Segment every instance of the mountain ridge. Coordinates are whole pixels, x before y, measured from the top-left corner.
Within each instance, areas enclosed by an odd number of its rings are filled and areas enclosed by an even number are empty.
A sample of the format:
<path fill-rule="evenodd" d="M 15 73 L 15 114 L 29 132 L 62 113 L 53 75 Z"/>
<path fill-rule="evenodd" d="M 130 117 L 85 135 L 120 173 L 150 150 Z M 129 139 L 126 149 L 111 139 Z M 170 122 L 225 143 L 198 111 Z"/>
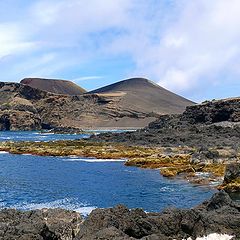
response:
<path fill-rule="evenodd" d="M 151 122 L 155 120 L 160 116 L 169 113 L 176 113 L 183 112 L 186 106 L 192 105 L 192 102 L 176 95 L 153 84 L 146 79 L 121 81 L 120 85 L 124 83 L 125 87 L 120 91 L 109 91 L 89 92 L 78 95 L 74 95 L 58 94 L 32 87 L 26 84 L 18 83 L 8 83 L 0 82 L 0 130 L 32 130 L 57 128 L 61 127 L 65 128 L 68 127 L 81 129 L 112 128 L 120 128 L 124 129 L 131 128 L 141 128 L 146 126 Z M 172 99 L 184 99 L 184 104 L 177 105 Z M 166 94 L 161 94 L 162 92 L 170 94 L 172 97 L 170 102 L 166 102 Z M 155 91 L 156 94 L 150 94 Z M 129 88 L 129 81 L 131 86 Z"/>
<path fill-rule="evenodd" d="M 80 95 L 86 92 L 86 90 L 81 87 L 73 82 L 68 80 L 56 79 L 36 78 L 25 78 L 20 81 L 21 84 L 29 85 L 28 86 L 39 89 L 45 91 L 57 94 L 70 95 Z"/>
<path fill-rule="evenodd" d="M 88 92 L 88 94 L 100 94 L 104 95 L 105 94 L 122 93 L 122 97 L 120 101 L 123 105 L 132 107 L 141 111 L 145 109 L 155 112 L 159 114 L 180 113 L 184 111 L 187 106 L 195 104 L 194 102 L 180 96 L 168 90 L 145 78 L 129 78 L 131 79 L 126 79 Z"/>

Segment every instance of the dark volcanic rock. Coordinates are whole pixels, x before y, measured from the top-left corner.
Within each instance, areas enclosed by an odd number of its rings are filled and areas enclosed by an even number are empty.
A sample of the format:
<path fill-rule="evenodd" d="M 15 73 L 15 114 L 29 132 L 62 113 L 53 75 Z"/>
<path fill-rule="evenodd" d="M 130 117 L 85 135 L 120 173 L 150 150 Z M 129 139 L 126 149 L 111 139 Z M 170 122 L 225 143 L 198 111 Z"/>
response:
<path fill-rule="evenodd" d="M 185 112 L 184 112 L 181 119 L 190 122 L 191 124 L 195 124 L 199 123 L 208 124 L 221 122 L 225 121 L 234 122 L 239 122 L 240 120 L 240 103 L 239 98 L 231 98 L 233 99 L 228 99 L 217 101 L 208 101 L 200 105 L 191 106 L 187 107 Z"/>
<path fill-rule="evenodd" d="M 123 206 L 118 206 L 114 208 L 106 209 L 98 209 L 93 211 L 85 222 L 80 226 L 80 230 L 76 238 L 77 239 L 150 239 L 160 239 L 164 240 L 171 239 L 181 239 L 190 237 L 194 238 L 212 233 L 220 233 L 238 236 L 240 236 L 240 206 L 234 203 L 225 192 L 218 192 L 210 200 L 193 209 L 188 210 L 172 209 L 168 209 L 161 213 L 146 213 L 139 209 L 130 210 Z"/>
<path fill-rule="evenodd" d="M 52 129 L 50 129 L 49 128 L 48 133 L 61 134 L 82 134 L 85 132 L 82 129 L 69 127 L 56 127 Z M 47 129 L 49 127 L 43 126 Z"/>
<path fill-rule="evenodd" d="M 235 163 L 227 165 L 224 178 L 224 183 L 228 183 L 227 184 L 235 180 L 240 177 L 240 163 Z"/>
<path fill-rule="evenodd" d="M 167 209 L 160 213 L 146 213 L 140 209 L 136 209 L 130 210 L 124 206 L 120 205 L 113 208 L 105 209 L 97 209 L 92 212 L 84 222 L 78 213 L 60 209 L 47 209 L 24 212 L 11 209 L 0 210 L 0 239 L 7 240 L 13 239 L 30 240 L 92 240 L 96 239 L 117 240 L 128 240 L 132 239 L 153 240 L 161 239 L 162 240 L 170 240 L 175 239 L 180 240 L 190 237 L 195 238 L 213 233 L 233 235 L 240 238 L 240 205 L 233 202 L 225 192 L 221 191 L 213 195 L 211 199 L 192 209 Z"/>
<path fill-rule="evenodd" d="M 147 216 L 145 212 L 140 209 L 130 210 L 121 205 L 117 206 L 118 207 L 107 209 L 97 209 L 92 212 L 84 223 L 81 225 L 79 234 L 77 239 L 94 239 L 94 235 L 100 235 L 101 232 L 105 232 L 107 228 L 109 232 L 118 232 L 116 234 L 126 238 L 130 236 L 138 239 L 139 238 L 149 235 L 153 232 L 151 223 L 147 222 Z"/>
<path fill-rule="evenodd" d="M 176 146 L 205 147 L 213 147 L 230 146 L 236 149 L 240 147 L 240 123 L 239 119 L 240 109 L 240 98 L 236 98 L 234 99 L 229 99 L 210 102 L 187 107 L 183 114 L 162 116 L 157 120 L 149 124 L 149 126 L 141 130 L 129 133 L 111 134 L 107 133 L 92 137 L 92 140 L 120 142 L 125 142 L 129 144 L 144 145 Z"/>
<path fill-rule="evenodd" d="M 230 163 L 232 164 L 228 164 L 226 167 L 224 178 L 224 180 L 221 186 L 220 185 L 220 189 L 223 189 L 228 192 L 240 192 L 240 163 Z"/>
<path fill-rule="evenodd" d="M 10 130 L 10 122 L 9 115 L 7 114 L 2 114 L 0 117 L 0 130 L 2 131 L 6 131 Z"/>
<path fill-rule="evenodd" d="M 1 83 L 0 88 L 0 130 L 36 130 L 41 129 L 41 118 L 36 108 L 33 103 L 33 102 L 38 100 L 47 96 L 47 93 L 38 90 L 33 88 L 16 83 Z"/>
<path fill-rule="evenodd" d="M 22 240 L 69 240 L 75 237 L 79 230 L 79 226 L 82 221 L 81 217 L 78 213 L 65 210 L 61 209 L 48 209 L 38 210 L 26 212 L 22 212 L 12 209 L 6 209 L 0 211 L 0 239 L 5 240 L 13 240 L 17 239 Z"/>

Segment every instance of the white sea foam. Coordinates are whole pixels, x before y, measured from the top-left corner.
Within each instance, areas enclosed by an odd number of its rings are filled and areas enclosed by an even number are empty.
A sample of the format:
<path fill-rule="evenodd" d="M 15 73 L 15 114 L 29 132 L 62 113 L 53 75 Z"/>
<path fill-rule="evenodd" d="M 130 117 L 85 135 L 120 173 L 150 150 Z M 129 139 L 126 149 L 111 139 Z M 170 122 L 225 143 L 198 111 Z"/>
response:
<path fill-rule="evenodd" d="M 0 199 L 0 208 L 5 208 L 5 202 L 4 204 L 3 199 Z"/>
<path fill-rule="evenodd" d="M 67 158 L 61 157 L 64 158 L 63 161 L 66 162 L 70 162 L 81 161 L 81 162 L 85 160 L 81 158 L 68 158 L 66 159 Z"/>
<path fill-rule="evenodd" d="M 124 162 L 127 160 L 123 159 L 85 159 L 82 161 L 89 162 Z"/>
<path fill-rule="evenodd" d="M 35 133 L 33 134 L 42 135 L 51 135 L 56 134 L 51 132 L 46 132 L 42 133 L 40 132 Z"/>
<path fill-rule="evenodd" d="M 166 186 L 167 187 L 163 187 L 159 189 L 161 193 L 162 192 L 171 192 L 176 191 L 174 189 Z"/>
<path fill-rule="evenodd" d="M 229 240 L 233 238 L 235 236 L 231 236 L 226 234 L 220 234 L 214 233 L 207 236 L 201 237 L 196 238 L 196 240 Z M 192 238 L 187 238 L 189 239 L 182 239 L 185 240 L 192 240 Z"/>
<path fill-rule="evenodd" d="M 93 159 L 89 158 L 91 159 L 81 158 L 72 158 L 72 157 L 68 159 L 64 159 L 63 161 L 70 162 L 78 161 L 91 163 L 102 162 L 123 162 L 127 160 L 123 159 Z"/>
<path fill-rule="evenodd" d="M 198 176 L 205 177 L 209 177 L 210 175 L 210 173 L 208 172 L 196 172 L 195 175 Z"/>
<path fill-rule="evenodd" d="M 8 154 L 8 152 L 4 151 L 0 151 L 0 154 Z"/>
<path fill-rule="evenodd" d="M 92 206 L 88 207 L 82 207 L 74 209 L 74 211 L 81 213 L 83 216 L 87 216 L 88 215 L 95 209 L 97 208 L 95 207 L 90 207 Z"/>
<path fill-rule="evenodd" d="M 90 214 L 92 210 L 96 209 L 96 207 L 94 206 L 89 206 L 89 205 L 85 203 L 81 203 L 77 202 L 74 198 L 63 198 L 65 199 L 61 199 L 49 202 L 37 203 L 27 203 L 25 202 L 10 206 L 13 208 L 27 211 L 29 210 L 33 210 L 47 208 L 61 208 L 75 211 L 80 213 L 84 216 L 86 216 Z"/>

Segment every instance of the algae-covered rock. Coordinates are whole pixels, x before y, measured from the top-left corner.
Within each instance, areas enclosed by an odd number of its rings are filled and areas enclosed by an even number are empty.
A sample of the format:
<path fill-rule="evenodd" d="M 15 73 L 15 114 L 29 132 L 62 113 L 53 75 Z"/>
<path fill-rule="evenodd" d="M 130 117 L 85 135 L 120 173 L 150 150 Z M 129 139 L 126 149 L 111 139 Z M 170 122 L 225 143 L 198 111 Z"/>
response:
<path fill-rule="evenodd" d="M 218 188 L 223 189 L 228 192 L 240 192 L 240 163 L 230 163 L 232 164 L 228 164 L 226 167 L 223 184 Z"/>

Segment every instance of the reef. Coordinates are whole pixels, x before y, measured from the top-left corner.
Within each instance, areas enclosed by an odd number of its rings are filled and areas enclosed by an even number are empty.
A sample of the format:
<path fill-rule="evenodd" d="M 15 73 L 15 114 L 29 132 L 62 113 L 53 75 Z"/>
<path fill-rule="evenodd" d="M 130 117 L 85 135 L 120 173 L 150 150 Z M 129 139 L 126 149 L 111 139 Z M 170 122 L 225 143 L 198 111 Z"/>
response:
<path fill-rule="evenodd" d="M 180 175 L 190 182 L 197 184 L 208 184 L 211 182 L 215 184 L 220 184 L 223 180 L 226 164 L 238 161 L 239 153 L 228 147 L 223 148 L 199 148 L 201 149 L 190 147 L 161 147 L 133 146 L 117 143 L 96 142 L 85 140 L 60 140 L 62 141 L 42 142 L 4 142 L 0 143 L 0 151 L 7 151 L 13 154 L 29 154 L 45 156 L 71 156 L 88 157 L 102 159 L 125 159 L 125 165 L 146 168 L 158 169 L 163 176 L 168 177 L 175 177 L 176 175 Z"/>

